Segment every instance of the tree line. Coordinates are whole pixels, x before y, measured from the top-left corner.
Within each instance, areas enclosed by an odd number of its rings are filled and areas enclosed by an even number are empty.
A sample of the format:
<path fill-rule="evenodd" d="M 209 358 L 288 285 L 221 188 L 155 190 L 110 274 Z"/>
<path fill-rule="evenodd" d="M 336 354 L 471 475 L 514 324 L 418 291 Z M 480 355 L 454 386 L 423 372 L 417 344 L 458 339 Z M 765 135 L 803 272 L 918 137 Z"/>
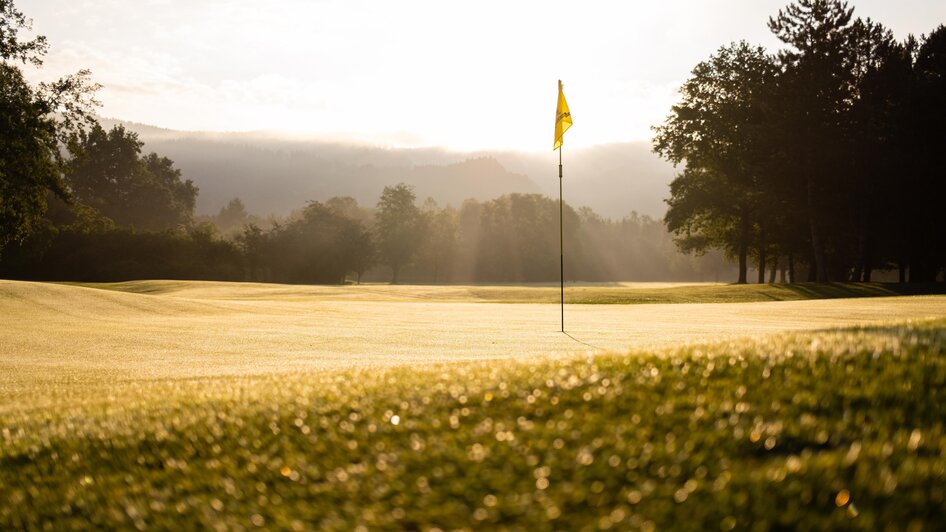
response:
<path fill-rule="evenodd" d="M 24 65 L 41 66 L 48 47 L 44 37 L 23 38 L 31 29 L 27 18 L 8 0 L 0 1 L 0 183 L 0 277 L 37 280 L 108 281 L 147 278 L 244 280 L 327 283 L 366 279 L 419 282 L 491 281 L 512 282 L 556 281 L 558 277 L 558 202 L 537 194 L 510 194 L 488 201 L 467 200 L 458 208 L 439 206 L 431 199 L 419 204 L 412 187 L 402 184 L 385 187 L 376 206 L 364 207 L 348 196 L 310 202 L 285 219 L 252 217 L 237 197 L 212 218 L 194 215 L 199 190 L 166 156 L 144 152 L 139 136 L 118 124 L 107 131 L 94 118 L 96 86 L 85 70 L 49 84 L 29 84 L 22 75 Z M 565 208 L 566 275 L 570 280 L 671 279 L 717 279 L 726 266 L 719 257 L 689 258 L 677 253 L 662 222 L 634 214 L 617 221 L 602 218 L 589 209 Z"/>
<path fill-rule="evenodd" d="M 245 278 L 262 281 L 331 283 L 362 280 L 400 282 L 550 282 L 558 280 L 558 201 L 538 194 L 510 194 L 488 201 L 466 200 L 459 208 L 441 207 L 432 199 L 419 203 L 411 186 L 399 184 L 385 187 L 375 207 L 362 207 L 351 197 L 336 197 L 324 202 L 312 202 L 283 221 L 272 221 L 265 231 L 246 213 L 242 231 L 233 238 L 244 257 Z M 587 207 L 576 210 L 565 206 L 566 279 L 591 281 L 688 279 L 714 281 L 731 271 L 721 254 L 692 259 L 677 252 L 662 222 L 634 213 L 620 220 L 603 219 Z M 222 214 L 232 218 L 233 201 L 211 220 L 217 221 Z"/>
<path fill-rule="evenodd" d="M 111 281 L 147 278 L 239 280 L 296 283 L 338 283 L 367 281 L 444 283 L 451 282 L 552 282 L 558 280 L 558 201 L 538 194 L 510 194 L 485 202 L 469 199 L 458 208 L 438 205 L 433 199 L 419 203 L 411 186 L 401 184 L 385 187 L 376 206 L 364 207 L 351 197 L 335 197 L 323 202 L 311 201 L 285 218 L 262 218 L 249 214 L 238 198 L 210 217 L 193 216 L 195 190 L 179 179 L 172 188 L 190 190 L 189 202 L 173 202 L 169 194 L 145 216 L 134 201 L 112 212 L 119 222 L 74 196 L 68 202 L 50 197 L 50 206 L 39 229 L 20 242 L 8 246 L 0 260 L 0 277 L 32 280 Z M 565 205 L 566 279 L 573 281 L 660 280 L 719 280 L 731 274 L 731 268 L 720 254 L 689 258 L 677 251 L 662 221 L 634 213 L 620 220 L 604 219 L 587 207 L 575 210 Z M 133 197 L 132 192 L 117 192 L 113 181 L 102 180 L 111 197 Z M 67 174 L 66 185 L 71 188 L 71 174 Z M 133 140 L 135 134 L 122 133 Z"/>
<path fill-rule="evenodd" d="M 946 27 L 941 25 L 928 35 L 899 41 L 880 23 L 855 17 L 847 2 L 836 0 L 798 0 L 769 19 L 768 26 L 785 47 L 773 53 L 743 41 L 725 46 L 696 66 L 680 90 L 681 98 L 663 124 L 655 127 L 654 152 L 684 167 L 672 183 L 665 220 L 681 251 L 700 253 L 710 249 L 720 250 L 739 263 L 739 283 L 746 283 L 750 259 L 757 263 L 760 283 L 768 270 L 787 268 L 789 280 L 829 281 L 836 280 L 870 281 L 875 270 L 898 270 L 900 282 L 933 282 L 946 265 L 946 234 L 943 230 L 942 198 L 946 192 L 946 127 Z"/>

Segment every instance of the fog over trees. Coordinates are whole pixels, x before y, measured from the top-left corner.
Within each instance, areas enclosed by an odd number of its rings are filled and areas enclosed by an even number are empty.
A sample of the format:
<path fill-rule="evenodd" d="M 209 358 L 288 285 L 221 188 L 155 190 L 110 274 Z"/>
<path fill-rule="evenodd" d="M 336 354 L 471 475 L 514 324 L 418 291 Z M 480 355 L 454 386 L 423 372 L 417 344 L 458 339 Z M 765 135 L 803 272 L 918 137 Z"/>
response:
<path fill-rule="evenodd" d="M 299 197 L 322 201 L 337 196 L 351 196 L 364 205 L 372 204 L 383 187 L 402 182 L 414 186 L 419 198 L 433 197 L 438 203 L 458 206 L 466 199 L 488 200 L 510 193 L 540 193 L 552 196 L 558 195 L 557 155 L 552 152 L 499 151 L 461 152 L 437 148 L 399 148 L 282 137 L 261 132 L 233 133 L 186 132 L 163 129 L 126 121 L 98 118 L 106 130 L 118 124 L 138 134 L 145 151 L 154 151 L 170 158 L 200 189 L 196 213 L 213 214 L 235 196 L 240 197 L 248 211 L 262 215 L 283 215 L 299 207 Z M 606 217 L 621 217 L 632 211 L 657 217 L 664 214 L 667 185 L 673 178 L 673 166 L 652 153 L 648 141 L 599 145 L 585 148 L 565 147 L 566 200 L 589 207 Z"/>
<path fill-rule="evenodd" d="M 0 135 L 0 276 L 20 279 L 94 281 L 158 278 L 246 280 L 296 283 L 393 282 L 549 282 L 558 281 L 558 202 L 547 195 L 556 184 L 555 167 L 533 153 L 480 154 L 460 160 L 444 150 L 399 150 L 314 143 L 207 134 L 182 138 L 175 132 L 94 119 L 94 87 L 85 71 L 50 84 L 30 85 L 21 74 L 24 63 L 40 65 L 47 46 L 43 37 L 25 38 L 26 18 L 7 0 L 0 0 Z M 880 23 L 856 18 L 846 3 L 834 0 L 798 0 L 771 18 L 768 25 L 785 45 L 775 53 L 742 41 L 725 45 L 695 67 L 665 122 L 655 128 L 654 152 L 679 167 L 663 209 L 640 214 L 627 194 L 650 206 L 667 193 L 668 163 L 620 144 L 566 152 L 564 225 L 565 274 L 568 281 L 688 280 L 749 282 L 752 268 L 760 281 L 876 280 L 878 271 L 897 270 L 901 281 L 934 281 L 946 265 L 946 235 L 941 228 L 946 167 L 941 153 L 946 146 L 946 28 L 898 42 Z M 198 214 L 205 187 L 212 190 L 213 200 Z"/>

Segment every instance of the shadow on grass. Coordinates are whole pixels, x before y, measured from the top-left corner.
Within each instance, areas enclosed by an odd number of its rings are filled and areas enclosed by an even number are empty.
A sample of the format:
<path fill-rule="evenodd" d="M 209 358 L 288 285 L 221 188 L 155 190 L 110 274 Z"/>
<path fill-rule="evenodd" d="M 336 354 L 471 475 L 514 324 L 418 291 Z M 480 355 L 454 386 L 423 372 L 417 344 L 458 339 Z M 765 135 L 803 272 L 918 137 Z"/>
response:
<path fill-rule="evenodd" d="M 562 331 L 564 335 L 568 337 L 578 343 L 592 348 L 599 351 L 605 351 L 604 349 L 594 345 L 578 339 L 568 332 Z"/>
<path fill-rule="evenodd" d="M 855 298 L 930 295 L 946 295 L 946 283 L 909 284 L 887 283 L 798 283 L 794 284 L 749 284 L 741 285 L 687 286 L 655 289 L 635 288 L 621 290 L 599 289 L 566 293 L 567 303 L 604 304 L 693 303 L 723 303 Z"/>
<path fill-rule="evenodd" d="M 888 283 L 798 283 L 787 285 L 776 285 L 797 295 L 801 299 L 821 299 L 871 297 L 883 297 L 917 295 L 933 295 L 946 294 L 946 283 L 922 283 L 910 284 Z"/>

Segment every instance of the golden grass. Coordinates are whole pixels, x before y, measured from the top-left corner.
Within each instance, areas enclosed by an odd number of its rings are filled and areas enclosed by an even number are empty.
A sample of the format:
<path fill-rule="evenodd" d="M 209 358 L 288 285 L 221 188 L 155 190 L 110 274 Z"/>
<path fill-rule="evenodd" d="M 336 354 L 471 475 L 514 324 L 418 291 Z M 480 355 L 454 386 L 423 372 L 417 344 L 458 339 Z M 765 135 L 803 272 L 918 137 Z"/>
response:
<path fill-rule="evenodd" d="M 0 281 L 0 349 L 2 353 L 0 391 L 13 383 L 71 379 L 104 382 L 120 379 L 163 379 L 430 363 L 477 359 L 575 355 L 595 350 L 609 351 L 707 341 L 777 332 L 946 316 L 946 297 L 932 296 L 730 304 L 648 305 L 567 305 L 566 328 L 575 339 L 559 333 L 559 310 L 554 303 L 507 304 L 487 301 L 477 293 L 492 290 L 493 301 L 502 300 L 505 293 L 542 292 L 549 288 L 438 286 L 305 286 L 215 282 L 145 281 L 108 285 L 110 290 L 53 284 Z M 619 286 L 614 291 L 642 289 Z"/>
<path fill-rule="evenodd" d="M 888 524 L 940 522 L 942 465 L 942 351 L 946 296 L 926 296 L 722 304 L 568 305 L 566 319 L 573 339 L 559 333 L 557 304 L 484 302 L 474 291 L 492 289 L 496 298 L 533 287 L 327 287 L 151 281 L 110 285 L 108 289 L 0 280 L 0 528 L 249 527 L 351 529 L 354 525 L 457 528 L 472 523 L 577 529 L 608 516 L 618 528 L 689 521 L 700 529 L 745 522 L 801 528 L 845 526 L 854 505 L 835 501 L 842 491 L 862 505 L 858 525 L 866 530 Z M 938 318 L 918 325 L 811 333 L 814 329 Z M 593 358 L 589 344 L 618 353 Z"/>

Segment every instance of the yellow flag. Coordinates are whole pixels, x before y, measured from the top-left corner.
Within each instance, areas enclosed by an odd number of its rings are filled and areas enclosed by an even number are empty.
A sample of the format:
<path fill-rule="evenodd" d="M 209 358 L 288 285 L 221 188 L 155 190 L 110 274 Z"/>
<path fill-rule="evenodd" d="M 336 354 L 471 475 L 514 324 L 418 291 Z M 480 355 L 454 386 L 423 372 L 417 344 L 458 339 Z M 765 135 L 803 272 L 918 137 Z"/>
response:
<path fill-rule="evenodd" d="M 559 87 L 555 123 L 555 131 L 553 151 L 562 146 L 562 138 L 565 132 L 572 124 L 572 120 L 568 105 L 563 92 L 563 85 L 560 79 L 557 86 Z"/>

